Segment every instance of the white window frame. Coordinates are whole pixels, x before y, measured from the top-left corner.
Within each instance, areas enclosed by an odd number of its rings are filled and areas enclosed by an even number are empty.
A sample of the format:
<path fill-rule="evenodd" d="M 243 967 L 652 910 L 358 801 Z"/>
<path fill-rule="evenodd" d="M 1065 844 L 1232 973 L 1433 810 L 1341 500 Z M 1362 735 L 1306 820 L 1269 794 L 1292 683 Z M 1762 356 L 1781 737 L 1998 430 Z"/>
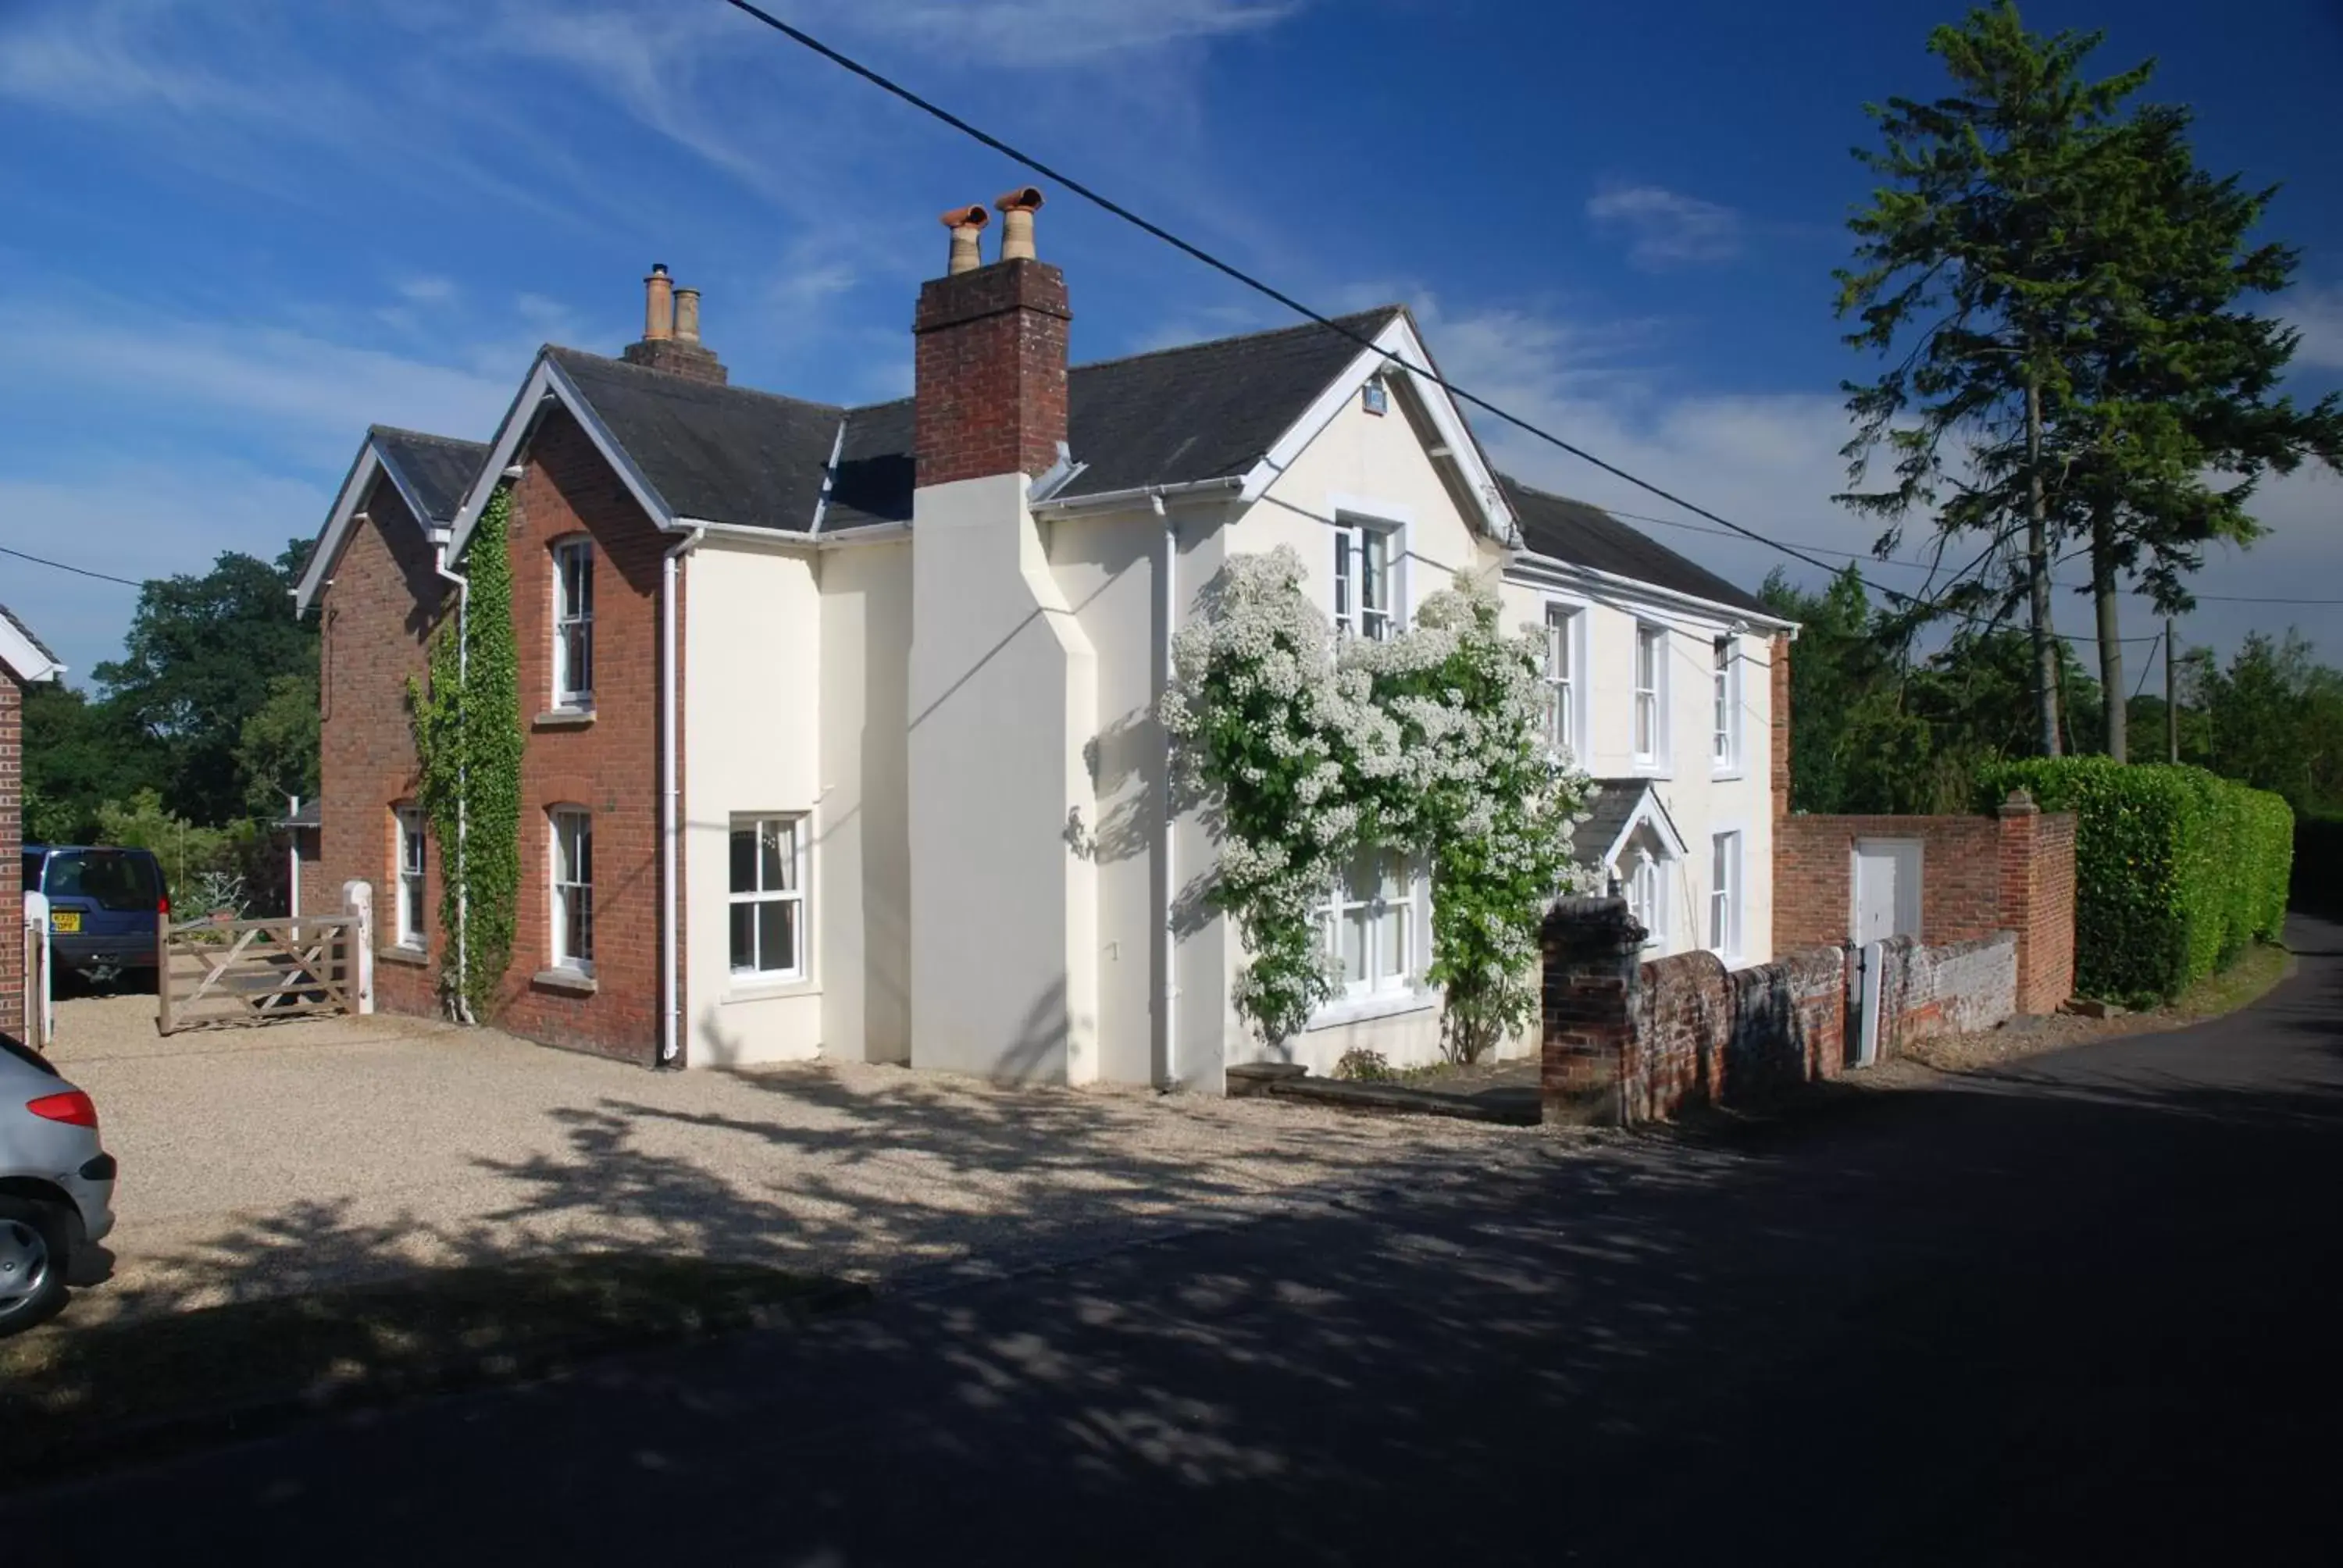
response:
<path fill-rule="evenodd" d="M 1417 892 L 1421 878 L 1415 868 L 1402 860 L 1396 879 L 1399 890 L 1396 898 L 1386 898 L 1382 891 L 1383 877 L 1375 877 L 1375 893 L 1365 899 L 1354 898 L 1348 870 L 1331 883 L 1317 913 L 1328 953 L 1339 956 L 1345 919 L 1353 910 L 1373 910 L 1375 922 L 1363 965 L 1365 976 L 1359 980 L 1343 980 L 1340 1002 L 1357 1002 L 1411 996 L 1416 991 L 1425 922 Z M 1380 922 L 1389 917 L 1401 920 L 1399 967 L 1392 973 L 1381 972 Z M 1397 858 L 1378 852 L 1361 858 L 1380 863 Z"/>
<path fill-rule="evenodd" d="M 1741 773 L 1743 766 L 1743 727 L 1741 709 L 1741 658 L 1739 638 L 1728 634 L 1716 638 L 1713 644 L 1715 666 L 1711 676 L 1714 710 L 1712 724 L 1712 766 L 1715 776 L 1728 777 Z"/>
<path fill-rule="evenodd" d="M 591 536 L 578 536 L 558 540 L 552 547 L 552 705 L 557 711 L 585 711 L 594 708 L 594 597 L 595 555 Z M 573 666 L 573 636 L 583 650 L 584 678 L 581 685 Z M 573 564 L 582 592 L 574 602 L 571 594 Z"/>
<path fill-rule="evenodd" d="M 1333 529 L 1332 619 L 1339 632 L 1376 640 L 1384 640 L 1405 627 L 1403 584 L 1407 529 L 1403 522 L 1337 512 Z M 1365 604 L 1361 589 L 1369 584 L 1370 540 L 1381 553 L 1381 604 Z"/>
<path fill-rule="evenodd" d="M 394 935 L 397 947 L 419 950 L 427 947 L 427 827 L 426 816 L 420 807 L 394 807 L 396 842 L 393 886 L 395 890 Z"/>
<path fill-rule="evenodd" d="M 727 841 L 728 915 L 727 920 L 728 965 L 735 984 L 766 985 L 801 980 L 809 975 L 808 881 L 810 845 L 809 813 L 771 811 L 737 814 L 730 819 L 730 834 L 747 830 L 760 833 L 767 825 L 777 825 L 789 833 L 788 876 L 791 885 L 779 890 L 759 886 L 745 890 L 733 887 L 730 838 Z M 742 968 L 731 956 L 731 910 L 745 907 L 759 910 L 758 920 L 761 923 L 765 908 L 787 905 L 792 909 L 790 962 L 783 968 L 770 970 L 756 967 L 756 956 L 762 951 L 761 939 L 752 937 L 750 967 Z M 764 871 L 761 846 L 755 860 L 755 879 L 761 884 Z"/>
<path fill-rule="evenodd" d="M 590 977 L 594 972 L 592 813 L 586 807 L 564 804 L 548 809 L 548 936 L 552 968 Z M 565 839 L 565 831 L 572 831 L 583 842 L 582 876 Z M 572 941 L 573 916 L 583 941 Z"/>
<path fill-rule="evenodd" d="M 1709 950 L 1728 960 L 1737 958 L 1743 950 L 1745 891 L 1744 869 L 1745 862 L 1745 834 L 1735 827 L 1713 833 L 1707 915 L 1706 940 Z"/>
<path fill-rule="evenodd" d="M 1668 662 L 1670 649 L 1667 628 L 1655 622 L 1636 621 L 1631 673 L 1632 707 L 1630 740 L 1634 765 L 1639 772 L 1662 772 L 1667 768 L 1669 756 Z M 1649 717 L 1648 748 L 1644 732 L 1647 710 Z M 1646 648 L 1650 653 L 1647 668 Z"/>
<path fill-rule="evenodd" d="M 1634 845 L 1629 851 L 1629 864 L 1614 869 L 1620 873 L 1621 886 L 1631 914 L 1648 932 L 1642 951 L 1656 957 L 1667 951 L 1667 900 L 1670 859 L 1644 845 Z"/>
<path fill-rule="evenodd" d="M 1546 660 L 1544 675 L 1546 690 L 1546 737 L 1550 749 L 1566 749 L 1574 759 L 1583 760 L 1588 753 L 1585 739 L 1588 700 L 1593 687 L 1588 673 L 1589 611 L 1585 605 L 1566 599 L 1545 599 Z M 1564 662 L 1564 675 L 1558 680 L 1553 669 L 1557 651 Z"/>

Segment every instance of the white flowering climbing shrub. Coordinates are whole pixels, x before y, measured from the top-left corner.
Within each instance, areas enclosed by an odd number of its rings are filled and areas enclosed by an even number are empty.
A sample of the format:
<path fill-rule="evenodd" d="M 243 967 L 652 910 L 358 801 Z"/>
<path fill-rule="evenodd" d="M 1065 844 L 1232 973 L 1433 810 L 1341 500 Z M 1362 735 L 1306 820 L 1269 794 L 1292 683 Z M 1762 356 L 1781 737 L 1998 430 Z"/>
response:
<path fill-rule="evenodd" d="M 1538 932 L 1544 912 L 1559 894 L 1592 890 L 1593 876 L 1572 859 L 1573 832 L 1594 790 L 1590 779 L 1544 739 L 1543 633 L 1504 634 L 1495 593 L 1462 582 L 1425 599 L 1413 629 L 1384 642 L 1344 642 L 1337 666 L 1369 675 L 1369 701 L 1398 725 L 1397 768 L 1363 780 L 1369 797 L 1361 803 L 1383 844 L 1410 849 L 1428 866 L 1432 897 L 1432 953 L 1426 978 L 1443 990 L 1443 1048 L 1453 1060 L 1472 1062 L 1531 1022 L 1539 1005 Z"/>
<path fill-rule="evenodd" d="M 1175 679 L 1161 711 L 1222 841 L 1211 902 L 1236 920 L 1252 959 L 1232 990 L 1238 1010 L 1271 1044 L 1295 1035 L 1339 985 L 1319 912 L 1339 871 L 1360 849 L 1389 850 L 1429 867 L 1434 901 L 1429 979 L 1444 992 L 1443 1046 L 1467 1061 L 1527 1022 L 1537 1002 L 1534 968 L 1538 922 L 1552 898 L 1576 886 L 1570 832 L 1591 791 L 1584 776 L 1548 755 L 1541 737 L 1541 638 L 1502 634 L 1493 594 L 1467 587 L 1432 595 L 1413 628 L 1383 642 L 1336 637 L 1302 589 L 1303 566 L 1289 547 L 1231 558 L 1204 615 L 1174 638 Z"/>

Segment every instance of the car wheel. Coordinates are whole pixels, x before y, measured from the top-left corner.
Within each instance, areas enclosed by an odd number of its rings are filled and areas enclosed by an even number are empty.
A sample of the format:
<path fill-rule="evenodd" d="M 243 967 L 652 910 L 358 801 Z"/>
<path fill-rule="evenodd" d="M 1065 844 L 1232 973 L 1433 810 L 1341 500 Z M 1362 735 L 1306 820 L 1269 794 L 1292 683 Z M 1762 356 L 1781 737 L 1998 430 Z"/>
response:
<path fill-rule="evenodd" d="M 20 1332 L 49 1319 L 62 1308 L 67 1295 L 68 1231 L 61 1212 L 52 1205 L 15 1198 L 0 1198 L 0 1338 Z"/>

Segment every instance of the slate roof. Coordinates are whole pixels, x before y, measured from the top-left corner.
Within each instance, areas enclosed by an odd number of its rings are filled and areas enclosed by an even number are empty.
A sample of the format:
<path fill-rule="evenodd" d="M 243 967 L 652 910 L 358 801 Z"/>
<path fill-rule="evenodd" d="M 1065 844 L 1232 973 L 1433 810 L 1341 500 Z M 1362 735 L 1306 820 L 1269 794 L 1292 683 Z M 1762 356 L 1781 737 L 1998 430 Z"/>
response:
<path fill-rule="evenodd" d="M 277 826 L 297 829 L 314 829 L 322 827 L 322 808 L 320 799 L 315 796 L 303 800 L 298 809 L 277 822 Z"/>
<path fill-rule="evenodd" d="M 1594 799 L 1589 803 L 1589 819 L 1575 825 L 1573 841 L 1573 859 L 1582 866 L 1598 869 L 1645 797 L 1654 789 L 1653 779 L 1642 777 L 1594 779 L 1598 789 Z M 1665 814 L 1664 801 L 1658 803 L 1661 813 Z"/>
<path fill-rule="evenodd" d="M 569 377 L 646 479 L 677 516 L 803 533 L 810 528 L 844 409 L 741 387 L 704 382 L 568 348 L 550 347 L 545 351 Z"/>
<path fill-rule="evenodd" d="M 915 482 L 911 399 L 849 408 L 689 378 L 562 347 L 545 350 L 568 376 L 632 461 L 676 515 L 799 533 L 810 529 L 820 505 L 824 530 L 910 519 Z M 1237 477 L 1250 471 L 1362 349 L 1353 337 L 1372 338 L 1404 313 L 1394 305 L 1337 318 L 1336 327 L 1312 323 L 1074 367 L 1069 372 L 1069 448 L 1084 467 L 1057 495 L 1069 500 L 1147 487 Z M 1753 595 L 1594 507 L 1499 476 L 1529 549 L 1539 556 L 1624 577 L 1743 610 L 1770 613 Z M 456 466 L 446 449 L 472 445 L 407 437 L 435 444 L 434 459 Z M 840 463 L 826 504 L 821 487 L 834 449 Z"/>
<path fill-rule="evenodd" d="M 397 468 L 400 477 L 424 505 L 431 523 L 451 525 L 489 449 L 487 445 L 379 425 L 373 427 L 370 435 L 382 457 Z"/>
<path fill-rule="evenodd" d="M 1771 616 L 1775 613 L 1749 592 L 1653 540 L 1593 505 L 1536 489 L 1509 477 L 1498 476 L 1519 522 L 1524 546 L 1537 555 L 1666 588 L 1730 607 Z"/>

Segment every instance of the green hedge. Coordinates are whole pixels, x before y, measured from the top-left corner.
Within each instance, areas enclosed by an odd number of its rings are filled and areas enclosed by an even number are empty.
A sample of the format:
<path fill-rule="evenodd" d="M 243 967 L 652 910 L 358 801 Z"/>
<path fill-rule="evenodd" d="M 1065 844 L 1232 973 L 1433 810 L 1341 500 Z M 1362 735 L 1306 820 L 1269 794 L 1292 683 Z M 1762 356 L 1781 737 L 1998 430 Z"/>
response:
<path fill-rule="evenodd" d="M 2083 994 L 2112 998 L 2171 996 L 2225 965 L 2257 940 L 2275 940 L 2283 924 L 2293 850 L 2293 819 L 2285 800 L 2191 767 L 2125 764 L 2090 757 L 1996 762 L 1978 770 L 1978 807 L 1991 810 L 2012 789 L 2026 788 L 2044 810 L 2077 813 L 2077 990 Z"/>

